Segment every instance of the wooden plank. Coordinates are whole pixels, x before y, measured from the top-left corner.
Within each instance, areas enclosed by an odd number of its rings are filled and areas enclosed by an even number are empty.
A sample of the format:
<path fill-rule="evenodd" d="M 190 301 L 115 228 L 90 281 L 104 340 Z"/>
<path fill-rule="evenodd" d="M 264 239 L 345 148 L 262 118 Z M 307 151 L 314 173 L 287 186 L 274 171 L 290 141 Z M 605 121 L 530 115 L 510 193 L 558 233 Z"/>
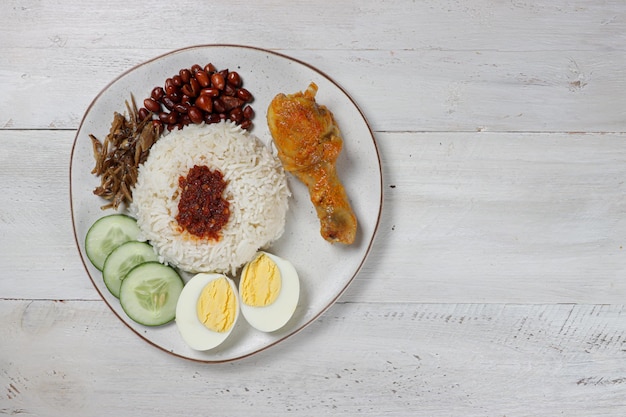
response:
<path fill-rule="evenodd" d="M 516 131 L 547 132 L 562 131 L 622 132 L 626 97 L 612 92 L 626 89 L 626 83 L 621 68 L 626 67 L 626 55 L 621 51 L 546 51 L 532 52 L 409 50 L 369 51 L 307 50 L 281 51 L 311 64 L 333 77 L 356 100 L 375 131 Z M 166 49 L 90 49 L 65 47 L 61 49 L 33 50 L 32 54 L 25 54 L 22 49 L 0 48 L 0 54 L 10 58 L 0 62 L 0 79 L 8 90 L 0 104 L 0 129 L 76 129 L 92 99 L 110 82 L 132 66 L 166 52 Z M 155 80 L 156 86 L 165 80 Z M 262 115 L 265 109 L 256 109 Z"/>
<path fill-rule="evenodd" d="M 470 133 L 377 133 L 383 166 L 384 206 L 379 232 L 369 259 L 343 300 L 365 302 L 390 301 L 414 302 L 621 303 L 626 286 L 623 276 L 626 266 L 626 222 L 625 213 L 626 142 L 623 134 L 539 134 L 474 132 Z M 69 212 L 68 167 L 73 131 L 0 131 L 0 183 L 6 194 L 0 224 L 0 276 L 11 276 L 12 280 L 0 280 L 0 296 L 10 298 L 97 299 L 76 252 Z M 25 149 L 39 149 L 36 154 Z"/>
<path fill-rule="evenodd" d="M 391 300 L 434 302 L 568 302 L 619 303 L 626 286 L 623 276 L 626 265 L 625 237 L 626 231 L 624 188 L 626 146 L 623 135 L 513 134 L 408 134 L 378 136 L 383 157 L 385 201 L 384 213 L 378 239 L 364 272 L 359 277 L 365 284 L 358 287 L 358 299 L 374 300 L 383 294 Z"/>
<path fill-rule="evenodd" d="M 150 4 L 149 14 L 144 3 L 113 0 L 105 2 L 90 2 L 88 15 L 80 4 L 69 2 L 26 2 L 19 0 L 7 0 L 1 20 L 0 34 L 7 44 L 25 48 L 52 49 L 79 48 L 124 50 L 147 47 L 155 44 L 164 49 L 174 49 L 184 45 L 231 42 L 260 45 L 271 48 L 326 50 L 443 50 L 464 51 L 487 50 L 516 51 L 564 51 L 624 50 L 625 4 L 618 0 L 591 2 L 582 0 L 541 2 L 476 0 L 470 3 L 432 0 L 382 2 L 374 0 L 337 2 L 326 0 L 315 2 L 275 2 L 265 7 L 250 8 L 250 4 L 244 0 L 232 0 L 227 3 L 209 3 L 181 0 L 175 4 Z M 202 21 L 192 20 L 189 16 L 202 16 Z"/>
<path fill-rule="evenodd" d="M 0 80 L 6 89 L 0 102 L 0 129 L 40 128 L 51 129 L 75 129 L 92 98 L 117 76 L 137 64 L 171 50 L 196 44 L 237 42 L 276 50 L 311 63 L 336 79 L 359 103 L 376 131 L 622 131 L 626 97 L 612 92 L 626 90 L 622 69 L 626 64 L 623 37 L 626 27 L 626 4 L 616 1 L 593 4 L 583 1 L 543 4 L 519 2 L 501 4 L 483 0 L 468 5 L 434 1 L 381 3 L 377 1 L 347 3 L 328 2 L 282 7 L 278 14 L 273 7 L 255 9 L 256 30 L 250 30 L 248 2 L 238 1 L 208 5 L 198 2 L 180 1 L 180 9 L 187 13 L 170 13 L 170 6 L 151 5 L 151 13 L 145 13 L 143 4 L 117 1 L 91 5 L 90 19 L 81 14 L 82 5 L 63 2 L 52 5 L 10 1 L 0 19 L 0 35 L 5 42 L 0 46 Z M 180 30 L 188 16 L 203 15 L 207 22 L 202 31 Z M 325 10 L 325 25 L 311 21 L 319 9 Z M 145 45 L 138 40 L 158 34 L 158 43 Z M 117 37 L 118 28 L 125 26 L 130 15 L 134 24 Z M 161 13 L 168 15 L 155 25 L 155 17 Z M 362 24 L 372 18 L 376 24 Z M 107 19 L 96 18 L 106 12 Z"/>
<path fill-rule="evenodd" d="M 219 365 L 200 364 L 172 357 L 143 342 L 119 323 L 101 302 L 67 301 L 1 301 L 0 354 L 0 414 L 63 416 L 125 415 L 131 406 L 135 415 L 162 414 L 200 416 L 226 409 L 230 416 L 309 415 L 409 415 L 450 416 L 520 415 L 617 416 L 626 413 L 625 389 L 626 375 L 626 310 L 624 306 L 588 305 L 498 305 L 374 303 L 340 303 L 297 336 L 265 352 L 242 361 Z"/>
<path fill-rule="evenodd" d="M 31 296 L 35 298 L 93 298 L 97 296 L 83 269 L 75 244 L 71 220 L 69 198 L 69 168 L 71 148 L 75 131 L 0 131 L 0 187 L 6 192 L 0 212 L 0 276 L 0 294 L 6 298 Z"/>
<path fill-rule="evenodd" d="M 565 416 L 626 416 L 626 333 L 624 223 L 625 120 L 626 4 L 623 0 L 538 2 L 477 0 L 470 2 L 432 0 L 275 2 L 252 5 L 247 1 L 166 3 L 112 0 L 104 2 L 5 0 L 0 10 L 0 280 L 0 415 L 74 416 L 135 414 L 264 416 L 289 415 Z M 243 361 L 215 366 L 180 360 L 146 344 L 116 319 L 92 288 L 75 249 L 69 213 L 68 165 L 74 132 L 91 99 L 115 77 L 139 63 L 176 48 L 205 43 L 248 44 L 275 50 L 310 63 L 334 77 L 355 99 L 373 126 L 381 151 L 385 192 L 383 217 L 372 254 L 346 294 L 316 322 L 286 342 Z"/>

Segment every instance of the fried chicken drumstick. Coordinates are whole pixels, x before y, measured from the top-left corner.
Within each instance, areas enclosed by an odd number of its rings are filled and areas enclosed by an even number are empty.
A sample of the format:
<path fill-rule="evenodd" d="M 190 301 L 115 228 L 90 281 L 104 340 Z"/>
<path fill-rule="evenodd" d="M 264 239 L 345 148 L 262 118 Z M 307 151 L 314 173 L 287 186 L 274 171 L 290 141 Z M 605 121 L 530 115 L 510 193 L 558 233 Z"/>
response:
<path fill-rule="evenodd" d="M 267 113 L 268 126 L 278 151 L 278 156 L 286 170 L 294 175 L 306 185 L 321 224 L 320 232 L 323 238 L 332 243 L 338 242 L 346 244 L 354 243 L 357 227 L 357 221 L 343 186 L 337 174 L 335 163 L 342 149 L 343 142 L 340 131 L 331 112 L 324 106 L 316 103 L 315 98 L 318 88 L 315 83 L 311 83 L 306 91 L 288 95 L 278 94 L 270 103 Z"/>

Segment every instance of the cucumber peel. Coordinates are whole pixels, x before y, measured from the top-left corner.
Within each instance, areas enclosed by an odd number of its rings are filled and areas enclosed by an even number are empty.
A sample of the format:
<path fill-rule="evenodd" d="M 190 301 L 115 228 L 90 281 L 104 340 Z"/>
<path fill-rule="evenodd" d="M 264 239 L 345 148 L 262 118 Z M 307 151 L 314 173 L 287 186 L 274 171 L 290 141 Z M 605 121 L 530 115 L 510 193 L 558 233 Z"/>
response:
<path fill-rule="evenodd" d="M 150 261 L 158 261 L 158 256 L 151 245 L 145 242 L 129 241 L 120 245 L 111 252 L 106 259 L 102 270 L 104 283 L 113 296 L 119 298 L 120 288 L 123 280 L 129 271 L 138 265 Z"/>
<path fill-rule="evenodd" d="M 169 323 L 175 319 L 176 307 L 179 297 L 184 285 L 183 280 L 174 268 L 157 262 L 145 262 L 130 270 L 122 281 L 120 289 L 120 303 L 124 312 L 134 321 L 145 326 L 157 326 Z"/>
<path fill-rule="evenodd" d="M 91 262 L 98 270 L 102 271 L 104 266 L 105 260 L 112 251 L 125 242 L 137 239 L 140 233 L 140 230 L 136 222 L 132 217 L 122 214 L 113 214 L 98 219 L 90 228 L 87 233 L 85 240 L 85 251 L 87 256 Z"/>

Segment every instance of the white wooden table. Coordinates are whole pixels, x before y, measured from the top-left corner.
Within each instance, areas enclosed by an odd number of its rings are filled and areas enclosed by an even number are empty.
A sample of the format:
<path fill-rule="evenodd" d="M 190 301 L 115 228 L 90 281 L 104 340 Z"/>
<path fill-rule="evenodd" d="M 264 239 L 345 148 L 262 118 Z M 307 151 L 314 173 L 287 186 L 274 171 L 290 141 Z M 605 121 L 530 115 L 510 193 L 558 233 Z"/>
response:
<path fill-rule="evenodd" d="M 363 1 L 271 2 L 130 1 L 6 0 L 0 6 L 0 385 L 0 415 L 64 416 L 183 415 L 272 416 L 276 415 L 573 416 L 622 416 L 626 414 L 626 8 L 624 1 Z M 69 162 L 75 131 L 91 99 L 115 77 L 139 63 L 175 48 L 212 43 L 244 44 L 274 50 L 308 62 L 333 77 L 358 102 L 373 128 L 383 163 L 384 207 L 379 232 L 363 269 L 340 300 L 316 322 L 282 344 L 244 360 L 223 364 L 201 364 L 173 357 L 145 343 L 116 318 L 94 290 L 77 254 L 69 211 Z"/>

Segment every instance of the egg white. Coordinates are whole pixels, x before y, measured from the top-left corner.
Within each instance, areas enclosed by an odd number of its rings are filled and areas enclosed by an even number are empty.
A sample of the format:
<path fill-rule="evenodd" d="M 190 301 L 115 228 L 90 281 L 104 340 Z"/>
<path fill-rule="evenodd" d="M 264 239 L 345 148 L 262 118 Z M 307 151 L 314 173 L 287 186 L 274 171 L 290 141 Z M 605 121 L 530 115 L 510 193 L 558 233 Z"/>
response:
<path fill-rule="evenodd" d="M 237 289 L 233 281 L 224 275 L 215 273 L 199 273 L 191 278 L 183 288 L 178 300 L 176 311 L 176 323 L 180 333 L 185 342 L 194 350 L 203 351 L 211 349 L 216 347 L 226 340 L 231 333 L 237 322 L 240 310 L 240 303 Z M 237 305 L 234 322 L 230 329 L 225 332 L 216 332 L 209 329 L 203 325 L 197 315 L 197 303 L 203 288 L 211 282 L 225 277 L 237 299 Z"/>
<path fill-rule="evenodd" d="M 288 261 L 270 253 L 264 252 L 271 259 L 275 262 L 281 274 L 281 289 L 276 299 L 272 304 L 260 307 L 250 306 L 242 302 L 240 304 L 241 312 L 248 323 L 257 330 L 264 332 L 273 332 L 283 327 L 292 317 L 298 304 L 300 292 L 299 276 L 294 266 Z M 240 294 L 242 289 L 242 281 L 240 278 L 239 286 Z"/>

